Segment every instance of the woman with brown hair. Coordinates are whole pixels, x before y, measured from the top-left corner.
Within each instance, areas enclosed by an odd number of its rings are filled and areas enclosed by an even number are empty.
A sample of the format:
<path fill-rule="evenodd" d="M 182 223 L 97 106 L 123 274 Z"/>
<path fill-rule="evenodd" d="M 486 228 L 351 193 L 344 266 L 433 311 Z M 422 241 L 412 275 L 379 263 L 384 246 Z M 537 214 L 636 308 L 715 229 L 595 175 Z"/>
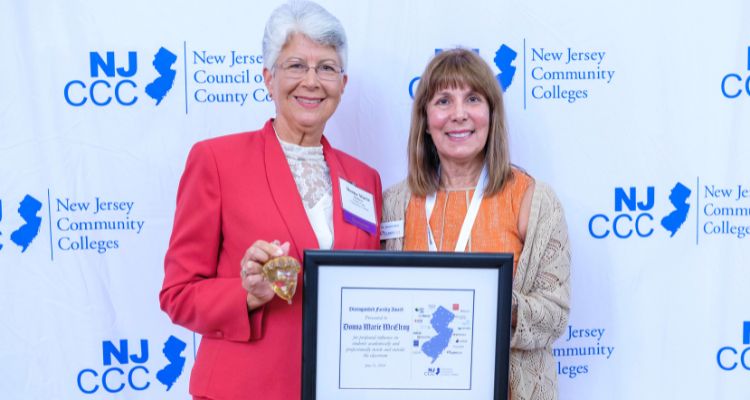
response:
<path fill-rule="evenodd" d="M 566 327 L 569 311 L 570 285 L 570 252 L 567 229 L 561 204 L 549 186 L 533 178 L 510 163 L 507 131 L 501 90 L 491 69 L 475 52 L 463 49 L 442 51 L 431 60 L 422 76 L 414 99 L 408 148 L 409 168 L 407 179 L 384 192 L 383 224 L 404 226 L 383 242 L 386 250 L 433 251 L 507 252 L 514 254 L 514 280 L 512 298 L 512 330 L 510 366 L 511 399 L 557 399 L 556 367 L 550 347 Z"/>

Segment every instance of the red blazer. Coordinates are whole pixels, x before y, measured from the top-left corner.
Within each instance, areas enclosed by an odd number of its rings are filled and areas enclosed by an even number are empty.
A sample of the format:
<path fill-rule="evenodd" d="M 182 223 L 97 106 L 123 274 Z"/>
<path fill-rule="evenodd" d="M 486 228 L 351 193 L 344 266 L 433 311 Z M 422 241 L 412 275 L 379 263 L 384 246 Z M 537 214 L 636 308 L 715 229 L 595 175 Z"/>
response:
<path fill-rule="evenodd" d="M 303 250 L 319 248 L 287 161 L 269 120 L 260 131 L 231 135 L 199 142 L 191 150 L 179 185 L 173 231 L 165 259 L 165 276 L 160 296 L 161 307 L 173 322 L 203 335 L 190 379 L 190 394 L 215 399 L 300 399 L 301 386 L 302 302 L 302 284 L 298 286 L 292 305 L 276 297 L 264 306 L 248 314 L 245 293 L 240 280 L 240 262 L 247 248 L 258 239 L 288 241 L 291 245 L 289 254 L 302 262 Z M 322 142 L 325 159 L 330 169 L 332 184 L 334 235 L 334 249 L 379 249 L 379 224 L 382 205 L 380 177 L 376 171 L 354 158 L 334 148 L 323 137 Z M 374 195 L 378 226 L 378 232 L 373 235 L 343 221 L 339 176 Z"/>

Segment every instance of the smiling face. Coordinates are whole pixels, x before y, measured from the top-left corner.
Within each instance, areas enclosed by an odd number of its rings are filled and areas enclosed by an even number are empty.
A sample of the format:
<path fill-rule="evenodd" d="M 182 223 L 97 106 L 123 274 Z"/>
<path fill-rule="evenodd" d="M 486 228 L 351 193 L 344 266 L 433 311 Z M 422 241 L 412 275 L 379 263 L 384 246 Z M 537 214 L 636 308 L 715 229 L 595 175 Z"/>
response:
<path fill-rule="evenodd" d="M 427 131 L 435 145 L 441 164 L 450 164 L 467 166 L 480 164 L 485 160 L 483 151 L 487 142 L 490 120 L 490 110 L 487 100 L 480 94 L 466 86 L 455 88 L 447 88 L 437 91 L 433 97 L 429 100 L 426 107 L 427 125 Z"/>
<path fill-rule="evenodd" d="M 313 67 L 323 65 L 341 66 L 341 60 L 333 47 L 319 45 L 304 35 L 294 34 L 282 49 L 272 71 L 264 68 L 263 73 L 266 86 L 274 101 L 276 108 L 275 128 L 280 137 L 286 141 L 296 143 L 304 137 L 305 144 L 319 144 L 326 123 L 337 107 L 347 81 L 347 75 L 340 75 L 336 80 L 321 80 Z M 312 67 L 301 77 L 294 77 L 285 71 L 284 66 L 302 64 Z"/>

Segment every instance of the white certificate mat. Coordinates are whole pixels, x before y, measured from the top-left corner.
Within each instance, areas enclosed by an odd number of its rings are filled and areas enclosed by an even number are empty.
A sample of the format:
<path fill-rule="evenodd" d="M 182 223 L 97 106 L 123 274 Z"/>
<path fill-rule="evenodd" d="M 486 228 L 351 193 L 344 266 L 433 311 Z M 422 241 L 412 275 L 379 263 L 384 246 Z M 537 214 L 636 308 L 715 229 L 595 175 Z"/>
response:
<path fill-rule="evenodd" d="M 369 287 L 342 287 L 340 304 L 339 385 L 340 389 L 406 389 L 421 390 L 444 389 L 471 390 L 474 313 L 474 289 L 385 288 Z M 322 273 L 337 273 L 327 268 Z M 322 341 L 319 335 L 318 342 L 319 349 Z"/>
<path fill-rule="evenodd" d="M 426 253 L 425 266 L 406 266 L 350 265 L 327 265 L 321 262 L 316 268 L 316 299 L 315 326 L 314 396 L 302 398 L 331 399 L 431 399 L 505 399 L 508 392 L 497 398 L 498 330 L 500 268 L 474 267 L 464 259 L 455 267 L 429 266 L 429 255 L 446 253 Z M 305 320 L 305 346 L 311 345 L 307 330 L 310 321 Z M 305 373 L 312 371 L 309 359 L 305 361 Z M 310 291 L 305 270 L 305 294 Z M 507 360 L 509 343 L 505 343 L 504 354 Z M 509 310 L 510 293 L 506 293 Z M 512 258 L 507 268 L 512 269 Z"/>

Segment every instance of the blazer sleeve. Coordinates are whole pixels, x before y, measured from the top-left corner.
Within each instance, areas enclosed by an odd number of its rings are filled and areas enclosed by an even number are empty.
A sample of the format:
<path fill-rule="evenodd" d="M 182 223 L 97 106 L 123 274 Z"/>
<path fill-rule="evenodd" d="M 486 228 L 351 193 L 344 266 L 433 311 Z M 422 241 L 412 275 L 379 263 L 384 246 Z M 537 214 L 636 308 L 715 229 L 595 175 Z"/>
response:
<path fill-rule="evenodd" d="M 511 340 L 511 347 L 516 349 L 531 350 L 551 347 L 555 340 L 562 334 L 568 321 L 570 302 L 570 273 L 571 255 L 567 227 L 561 204 L 552 191 L 545 186 L 539 192 L 541 198 L 537 224 L 530 243 L 525 244 L 531 246 L 529 258 L 525 260 L 522 254 L 523 265 L 519 262 L 519 271 L 523 268 L 526 273 L 522 290 L 513 290 L 513 306 L 517 308 L 517 324 Z"/>
<path fill-rule="evenodd" d="M 260 321 L 262 317 L 262 309 L 247 313 L 246 293 L 237 277 L 220 277 L 217 272 L 222 241 L 221 210 L 222 206 L 220 180 L 215 156 L 209 143 L 199 142 L 190 151 L 178 190 L 174 225 L 164 264 L 165 275 L 160 297 L 161 308 L 169 315 L 173 322 L 205 336 L 240 341 L 246 341 L 260 336 Z"/>

